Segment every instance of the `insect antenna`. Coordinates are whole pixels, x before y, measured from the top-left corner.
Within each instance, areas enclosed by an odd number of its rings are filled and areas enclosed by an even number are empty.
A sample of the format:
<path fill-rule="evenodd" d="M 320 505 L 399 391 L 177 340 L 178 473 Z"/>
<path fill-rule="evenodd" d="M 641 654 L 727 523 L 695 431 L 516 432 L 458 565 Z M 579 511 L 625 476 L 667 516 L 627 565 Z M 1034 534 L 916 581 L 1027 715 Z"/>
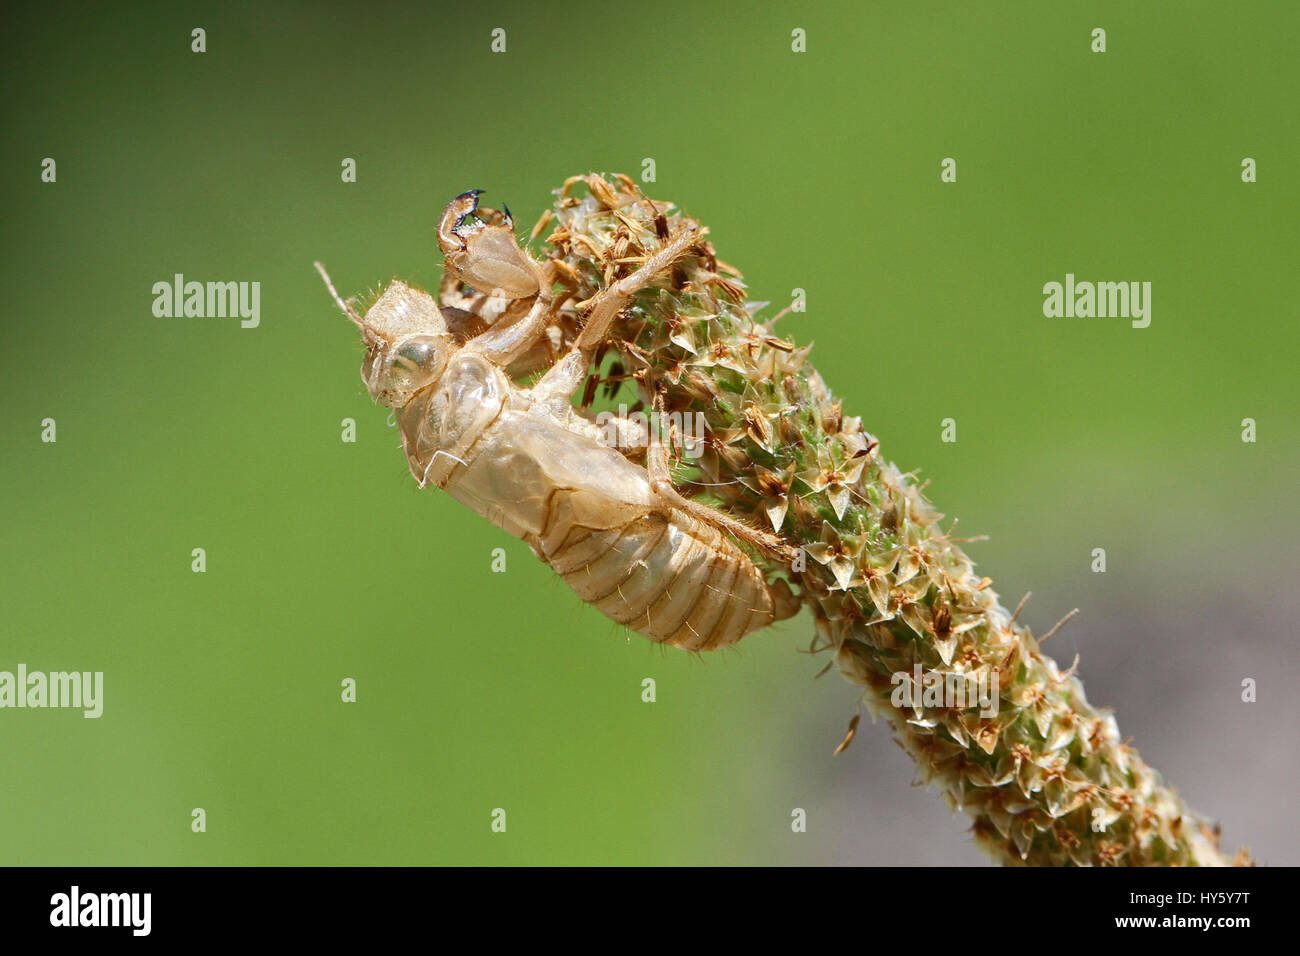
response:
<path fill-rule="evenodd" d="M 342 311 L 359 327 L 365 329 L 361 317 L 357 315 L 349 302 L 345 302 L 337 291 L 323 265 L 318 261 L 313 263 L 324 282 L 331 296 Z"/>

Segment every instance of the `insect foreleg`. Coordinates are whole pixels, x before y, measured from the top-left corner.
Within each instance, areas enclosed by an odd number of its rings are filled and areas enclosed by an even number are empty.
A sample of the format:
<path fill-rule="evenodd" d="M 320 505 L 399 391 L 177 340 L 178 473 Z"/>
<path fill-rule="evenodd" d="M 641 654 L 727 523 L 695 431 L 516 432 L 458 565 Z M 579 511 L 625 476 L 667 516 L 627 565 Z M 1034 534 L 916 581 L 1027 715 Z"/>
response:
<path fill-rule="evenodd" d="M 775 535 L 760 531 L 724 513 L 683 496 L 672 483 L 667 446 L 663 444 L 656 427 L 650 428 L 650 442 L 647 453 L 647 467 L 652 489 L 663 502 L 670 507 L 683 512 L 753 547 L 787 566 L 792 565 L 799 552 Z M 662 396 L 656 396 L 655 409 L 662 421 L 663 409 Z"/>
<path fill-rule="evenodd" d="M 582 350 L 592 350 L 605 340 L 611 325 L 620 311 L 628 305 L 634 295 L 686 254 L 699 238 L 699 225 L 691 223 L 681 229 L 659 252 L 648 258 L 644 264 L 629 276 L 612 284 L 598 299 L 576 343 Z"/>
<path fill-rule="evenodd" d="M 479 314 L 489 295 L 479 292 L 467 293 L 463 291 L 462 283 L 458 277 L 450 271 L 446 271 L 440 284 L 438 299 L 441 305 Z"/>
<path fill-rule="evenodd" d="M 611 286 L 597 302 L 581 334 L 564 357 L 547 371 L 532 389 L 533 397 L 542 402 L 568 401 L 585 380 L 593 352 L 604 340 L 615 317 L 637 292 L 686 253 L 697 239 L 698 228 L 693 224 L 683 230 L 633 274 Z"/>
<path fill-rule="evenodd" d="M 583 330 L 566 355 L 543 376 L 533 388 L 533 395 L 541 401 L 568 400 L 585 381 L 591 354 L 604 340 L 614 319 L 636 293 L 677 260 L 687 253 L 698 237 L 698 227 L 693 224 L 684 229 L 631 275 L 613 284 L 598 300 Z"/>
<path fill-rule="evenodd" d="M 554 273 L 553 268 L 548 265 L 538 268 L 543 275 L 541 288 L 528 314 L 518 321 L 504 326 L 496 325 L 466 344 L 465 348 L 479 354 L 497 366 L 504 367 L 523 355 L 531 348 L 545 332 L 553 302 L 551 289 Z"/>
<path fill-rule="evenodd" d="M 485 325 L 494 325 L 507 319 L 514 309 L 516 315 L 524 310 L 518 308 L 527 305 L 527 300 L 513 299 L 472 290 L 468 292 L 464 291 L 461 281 L 451 272 L 445 272 L 440 286 L 438 298 L 440 306 L 472 314 L 482 320 Z"/>

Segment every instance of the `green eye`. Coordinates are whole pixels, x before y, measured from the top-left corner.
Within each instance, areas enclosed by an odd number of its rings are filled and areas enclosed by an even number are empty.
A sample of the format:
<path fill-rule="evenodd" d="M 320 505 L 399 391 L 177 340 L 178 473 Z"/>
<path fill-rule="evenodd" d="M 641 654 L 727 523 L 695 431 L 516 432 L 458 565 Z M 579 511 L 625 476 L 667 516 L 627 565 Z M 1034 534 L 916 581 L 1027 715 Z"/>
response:
<path fill-rule="evenodd" d="M 423 368 L 427 365 L 433 354 L 432 344 L 426 341 L 417 341 L 405 344 L 397 351 L 393 359 L 394 366 L 408 369 L 412 371 Z"/>
<path fill-rule="evenodd" d="M 401 342 L 390 352 L 384 364 L 375 370 L 372 377 L 367 379 L 372 395 L 383 396 L 379 400 L 398 407 L 408 401 L 413 393 L 429 384 L 437 375 L 441 366 L 440 350 L 446 346 L 438 337 L 419 335 Z"/>

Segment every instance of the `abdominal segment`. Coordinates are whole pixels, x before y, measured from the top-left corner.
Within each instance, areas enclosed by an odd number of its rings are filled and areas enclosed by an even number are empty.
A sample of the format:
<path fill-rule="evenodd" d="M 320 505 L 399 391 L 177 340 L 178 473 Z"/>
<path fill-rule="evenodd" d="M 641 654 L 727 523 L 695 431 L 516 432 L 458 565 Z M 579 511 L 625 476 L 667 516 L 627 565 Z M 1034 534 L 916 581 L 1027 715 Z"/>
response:
<path fill-rule="evenodd" d="M 577 493 L 558 488 L 551 500 L 550 520 L 543 534 L 530 543 L 579 596 L 616 621 L 654 640 L 689 650 L 712 650 L 730 645 L 782 616 L 761 571 L 739 547 L 717 530 L 682 514 L 671 517 L 650 510 L 620 528 L 593 529 L 568 519 L 574 502 L 564 499 Z"/>
<path fill-rule="evenodd" d="M 697 517 L 660 505 L 644 470 L 608 447 L 535 413 L 505 410 L 465 452 L 467 459 L 444 484 L 451 495 L 526 543 L 585 600 L 616 621 L 654 640 L 689 650 L 710 650 L 731 645 L 750 633 L 796 612 L 798 604 L 783 581 L 769 587 L 762 571 L 730 537 Z"/>

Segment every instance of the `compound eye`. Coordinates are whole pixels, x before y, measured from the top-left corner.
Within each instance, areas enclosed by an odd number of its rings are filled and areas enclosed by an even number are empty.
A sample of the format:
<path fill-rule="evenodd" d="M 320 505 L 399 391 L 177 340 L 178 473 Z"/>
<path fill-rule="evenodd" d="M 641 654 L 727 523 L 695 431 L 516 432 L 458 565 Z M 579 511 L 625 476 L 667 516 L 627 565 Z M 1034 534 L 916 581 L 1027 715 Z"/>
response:
<path fill-rule="evenodd" d="M 435 343 L 432 339 L 423 338 L 410 340 L 399 347 L 392 360 L 393 366 L 415 371 L 427 369 L 434 358 L 435 348 Z"/>
<path fill-rule="evenodd" d="M 398 344 L 377 376 L 371 393 L 380 401 L 391 406 L 400 406 L 410 399 L 415 392 L 431 383 L 438 374 L 441 364 L 440 353 L 445 343 L 436 336 L 413 336 Z"/>
<path fill-rule="evenodd" d="M 440 342 L 432 337 L 421 336 L 409 339 L 399 345 L 392 355 L 389 364 L 390 388 L 397 390 L 406 388 L 417 389 L 427 384 L 431 379 L 438 355 Z"/>

